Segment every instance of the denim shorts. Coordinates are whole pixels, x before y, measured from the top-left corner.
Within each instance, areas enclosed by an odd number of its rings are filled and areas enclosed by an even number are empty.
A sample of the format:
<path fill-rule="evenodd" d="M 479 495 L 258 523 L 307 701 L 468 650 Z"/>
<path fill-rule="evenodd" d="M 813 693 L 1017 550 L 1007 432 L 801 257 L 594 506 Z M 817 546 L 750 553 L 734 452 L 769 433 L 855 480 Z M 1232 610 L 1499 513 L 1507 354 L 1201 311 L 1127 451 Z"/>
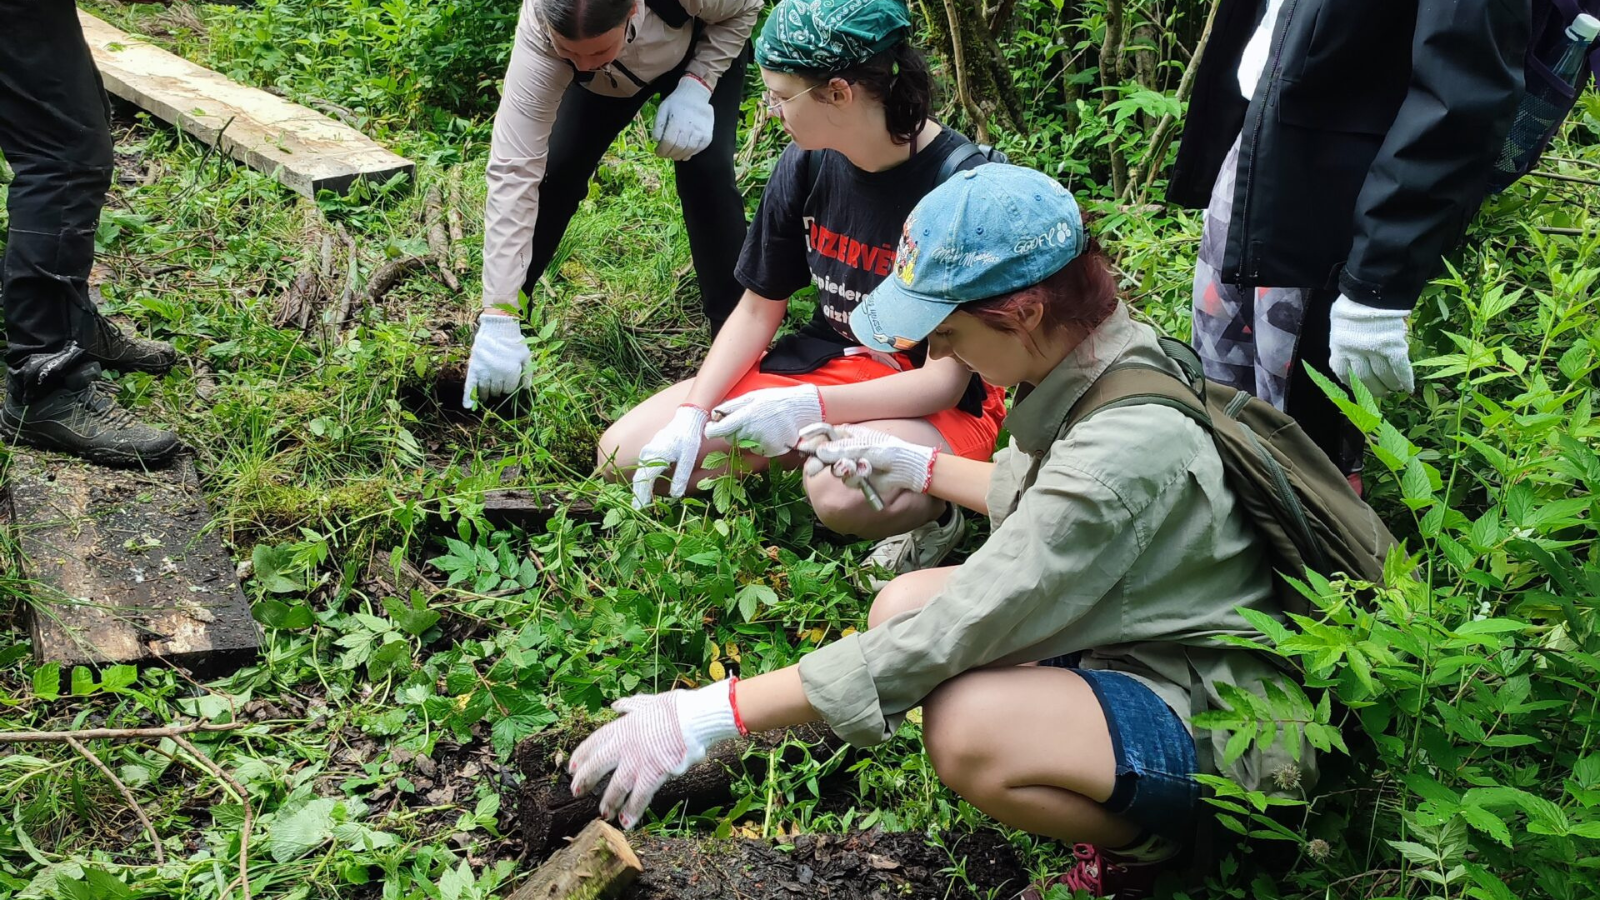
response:
<path fill-rule="evenodd" d="M 1041 665 L 1070 668 L 1089 684 L 1101 706 L 1109 727 L 1116 767 L 1115 785 L 1111 796 L 1102 804 L 1108 811 L 1160 836 L 1186 844 L 1192 839 L 1194 818 L 1200 801 L 1200 785 L 1193 776 L 1198 770 L 1195 743 L 1179 717 L 1158 695 L 1136 679 L 1112 670 L 1076 668 L 1075 662 L 1061 658 L 1043 661 Z"/>

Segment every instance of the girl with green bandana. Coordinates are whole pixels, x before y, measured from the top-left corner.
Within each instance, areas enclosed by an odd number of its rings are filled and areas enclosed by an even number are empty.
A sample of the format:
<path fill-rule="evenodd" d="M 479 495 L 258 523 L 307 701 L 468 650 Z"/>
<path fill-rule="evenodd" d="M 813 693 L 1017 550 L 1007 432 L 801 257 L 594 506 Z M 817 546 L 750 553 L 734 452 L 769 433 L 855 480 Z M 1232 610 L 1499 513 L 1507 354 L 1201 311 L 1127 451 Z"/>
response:
<path fill-rule="evenodd" d="M 796 465 L 800 430 L 819 423 L 864 423 L 928 448 L 980 460 L 991 455 L 1003 415 L 1003 395 L 954 359 L 930 360 L 918 343 L 881 350 L 864 348 L 850 330 L 849 315 L 864 296 L 890 275 L 896 243 L 911 207 L 945 177 L 984 162 L 970 140 L 930 119 L 931 78 L 922 55 L 908 43 L 910 16 L 901 0 L 782 0 L 771 13 L 755 44 L 769 109 L 792 139 L 769 180 L 734 274 L 746 291 L 694 377 L 654 395 L 610 427 L 599 444 L 600 465 L 616 478 L 631 470 L 637 506 L 648 504 L 661 477 L 675 499 L 709 475 L 701 460 L 738 439 L 755 442 L 759 452 L 748 455 L 751 468 Z M 807 493 L 820 520 L 837 532 L 885 539 L 869 560 L 869 572 L 901 573 L 938 564 L 963 533 L 963 517 L 950 503 L 905 491 L 883 496 L 883 509 L 830 477 L 807 478 Z M 817 313 L 804 327 L 774 342 L 792 295 L 809 285 L 816 287 Z"/>

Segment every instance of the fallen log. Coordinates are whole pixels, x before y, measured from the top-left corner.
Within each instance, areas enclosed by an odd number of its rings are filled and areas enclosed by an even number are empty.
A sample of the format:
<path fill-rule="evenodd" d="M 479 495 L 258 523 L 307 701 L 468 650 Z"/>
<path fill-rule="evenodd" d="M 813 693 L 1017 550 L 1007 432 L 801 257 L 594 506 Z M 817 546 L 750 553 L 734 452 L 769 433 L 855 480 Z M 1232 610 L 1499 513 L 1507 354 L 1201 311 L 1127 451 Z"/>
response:
<path fill-rule="evenodd" d="M 543 492 L 527 488 L 500 488 L 487 490 L 483 493 L 483 513 L 485 520 L 498 527 L 518 526 L 529 532 L 542 532 L 546 524 L 560 512 L 564 511 L 570 520 L 600 524 L 604 518 L 604 512 L 597 509 L 591 501 L 559 492 L 549 491 Z"/>
<path fill-rule="evenodd" d="M 592 729 L 582 727 L 546 732 L 521 742 L 513 759 L 523 779 L 518 808 L 524 831 L 524 845 L 530 858 L 541 859 L 599 815 L 599 802 L 609 778 L 581 797 L 573 797 L 566 762 L 571 752 Z M 802 748 L 814 757 L 826 758 L 847 747 L 826 725 L 813 724 L 790 729 L 774 730 L 723 743 L 713 748 L 708 758 L 662 786 L 648 807 L 659 813 L 683 804 L 692 812 L 728 803 L 733 786 L 741 776 L 763 779 L 775 754 L 778 763 L 795 763 L 803 756 Z"/>
<path fill-rule="evenodd" d="M 437 184 L 430 184 L 425 193 L 424 200 L 424 208 L 428 247 L 436 265 L 436 270 L 442 284 L 451 291 L 460 291 L 460 284 L 455 273 L 451 269 L 451 253 L 442 212 L 443 201 Z"/>
<path fill-rule="evenodd" d="M 643 871 L 642 865 L 622 833 L 603 821 L 597 819 L 590 822 L 569 845 L 558 851 L 510 896 L 510 900 L 595 900 L 618 897 Z"/>

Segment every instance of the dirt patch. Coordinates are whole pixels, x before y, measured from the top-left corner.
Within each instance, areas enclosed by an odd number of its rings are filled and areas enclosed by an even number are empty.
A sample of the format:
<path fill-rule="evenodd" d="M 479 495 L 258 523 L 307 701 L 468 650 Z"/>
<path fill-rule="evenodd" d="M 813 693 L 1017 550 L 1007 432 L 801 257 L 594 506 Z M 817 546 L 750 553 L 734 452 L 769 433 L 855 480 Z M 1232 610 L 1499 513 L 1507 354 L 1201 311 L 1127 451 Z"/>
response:
<path fill-rule="evenodd" d="M 728 841 L 630 836 L 628 840 L 644 865 L 644 872 L 622 896 L 627 900 L 766 900 L 770 898 L 895 898 L 899 900 L 1013 896 L 1027 885 L 1027 876 L 1014 851 L 1000 834 L 986 832 L 945 836 L 944 847 L 930 843 L 925 834 L 868 832 L 843 836 L 802 835 L 785 844 L 746 839 Z"/>

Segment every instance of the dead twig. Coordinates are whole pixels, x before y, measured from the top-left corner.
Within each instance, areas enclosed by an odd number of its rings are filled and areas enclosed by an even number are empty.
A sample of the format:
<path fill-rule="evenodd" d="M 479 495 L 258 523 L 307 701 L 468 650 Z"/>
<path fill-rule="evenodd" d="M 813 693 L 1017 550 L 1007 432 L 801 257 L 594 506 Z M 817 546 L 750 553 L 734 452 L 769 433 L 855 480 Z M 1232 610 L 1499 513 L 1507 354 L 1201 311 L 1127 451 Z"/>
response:
<path fill-rule="evenodd" d="M 947 17 L 952 53 L 952 64 L 955 70 L 958 100 L 973 119 L 976 139 L 981 143 L 989 143 L 987 116 L 972 96 L 964 56 L 963 39 L 960 22 L 953 0 L 942 0 Z"/>
<path fill-rule="evenodd" d="M 214 402 L 216 396 L 220 389 L 220 384 L 214 369 L 206 360 L 197 358 L 192 365 L 196 380 L 195 393 L 202 401 L 209 404 Z"/>
<path fill-rule="evenodd" d="M 1567 228 L 1555 227 L 1546 227 L 1540 226 L 1535 228 L 1537 232 L 1548 235 L 1582 237 L 1593 233 L 1592 229 Z"/>
<path fill-rule="evenodd" d="M 431 256 L 407 256 L 388 261 L 378 268 L 372 275 L 362 296 L 363 302 L 370 305 L 380 302 L 388 292 L 400 283 L 411 273 L 437 260 Z"/>
<path fill-rule="evenodd" d="M 451 254 L 443 213 L 443 201 L 439 187 L 435 184 L 430 184 L 424 195 L 424 216 L 429 250 L 437 262 L 438 276 L 445 287 L 454 292 L 460 292 L 460 284 L 450 266 Z"/>
<path fill-rule="evenodd" d="M 1177 122 L 1175 115 L 1167 114 L 1161 119 L 1154 130 L 1148 143 L 1149 150 L 1144 163 L 1145 174 L 1137 203 L 1142 206 L 1147 200 L 1173 134 Z M 1186 67 L 1177 91 L 1176 100 L 1180 107 L 1191 95 L 1200 61 L 1211 37 L 1219 4 L 1213 4 L 1196 45 L 1195 51 Z M 1132 186 L 1130 183 L 1122 199 L 1126 201 L 1132 199 Z"/>
<path fill-rule="evenodd" d="M 468 259 L 466 250 L 462 215 L 460 210 L 461 200 L 461 183 L 459 167 L 452 168 L 446 201 L 446 214 L 450 247 L 449 264 L 457 275 L 466 275 L 468 267 Z"/>
<path fill-rule="evenodd" d="M 61 731 L 24 731 L 0 732 L 0 743 L 49 742 L 69 742 L 73 740 L 177 738 L 182 735 L 198 732 L 224 732 L 246 727 L 249 723 L 238 722 L 224 723 L 197 722 L 180 725 L 146 728 L 104 728 Z"/>
<path fill-rule="evenodd" d="M 106 765 L 102 760 L 79 741 L 69 736 L 65 742 L 87 760 L 118 789 L 127 804 L 136 815 L 154 847 L 157 865 L 165 865 L 166 857 L 159 836 L 147 815 L 130 790 Z"/>
<path fill-rule="evenodd" d="M 341 223 L 338 227 L 339 235 L 346 248 L 347 256 L 347 277 L 337 306 L 326 324 L 327 333 L 330 339 L 335 336 L 348 317 L 357 292 L 359 261 L 358 246 Z"/>
<path fill-rule="evenodd" d="M 235 884 L 240 884 L 244 900 L 252 900 L 248 876 L 248 857 L 253 818 L 250 802 L 246 790 L 230 775 L 212 760 L 200 752 L 198 748 L 186 738 L 175 734 L 171 739 L 196 759 L 196 761 L 229 786 L 239 799 L 243 810 L 243 821 L 240 835 L 239 876 L 227 885 L 218 896 L 226 896 Z"/>
<path fill-rule="evenodd" d="M 1600 186 L 1600 180 L 1579 177 L 1543 170 L 1534 170 L 1529 173 L 1530 176 L 1553 180 L 1593 186 Z"/>

